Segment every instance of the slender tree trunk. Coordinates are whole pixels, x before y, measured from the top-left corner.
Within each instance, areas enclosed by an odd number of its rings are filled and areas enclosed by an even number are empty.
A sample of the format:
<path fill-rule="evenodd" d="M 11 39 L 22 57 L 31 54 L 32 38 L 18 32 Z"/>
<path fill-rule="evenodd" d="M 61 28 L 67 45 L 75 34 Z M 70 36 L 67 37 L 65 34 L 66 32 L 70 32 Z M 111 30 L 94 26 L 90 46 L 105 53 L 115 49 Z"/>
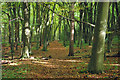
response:
<path fill-rule="evenodd" d="M 48 9 L 47 12 L 47 17 L 45 18 L 46 15 L 44 13 L 44 17 L 43 30 L 43 40 L 44 38 L 43 43 L 43 49 L 41 50 L 46 51 L 47 51 L 47 39 L 48 35 L 47 37 L 48 33 L 47 34 L 48 30 L 48 25 L 47 25 L 49 18 L 49 13 L 48 15 L 49 11 Z"/>
<path fill-rule="evenodd" d="M 10 21 L 9 24 L 11 24 L 11 54 L 13 60 L 14 58 L 13 56 L 14 52 L 14 34 L 13 23 L 14 22 Z M 10 10 L 11 20 L 13 19 L 13 16 L 11 8 Z M 11 3 L 9 3 L 10 5 L 11 7 Z"/>
<path fill-rule="evenodd" d="M 36 31 L 37 35 L 37 41 L 36 48 L 38 51 L 39 47 L 39 41 L 40 37 L 39 39 L 40 26 L 40 7 L 39 3 L 36 3 L 36 10 L 37 8 L 36 13 L 36 19 L 37 27 L 36 25 L 37 33 Z"/>
<path fill-rule="evenodd" d="M 55 40 L 56 33 L 57 29 L 59 26 L 59 24 L 58 24 L 55 29 L 54 32 L 53 39 Z"/>
<path fill-rule="evenodd" d="M 97 9 L 96 11 L 97 7 L 97 2 L 95 2 L 95 6 L 94 13 L 94 25 L 96 22 L 96 16 L 97 12 L 96 14 Z"/>
<path fill-rule="evenodd" d="M 84 24 L 84 39 L 85 43 L 88 43 L 88 38 L 89 40 L 88 35 L 88 24 Z M 87 22 L 88 20 L 88 9 L 85 9 L 85 17 L 84 21 Z M 85 7 L 88 5 L 85 1 Z"/>
<path fill-rule="evenodd" d="M 34 3 L 32 4 L 33 12 L 33 25 L 31 27 L 31 35 L 30 39 L 31 37 L 30 42 L 32 42 L 33 36 L 33 31 L 35 23 L 35 10 Z"/>
<path fill-rule="evenodd" d="M 11 25 L 9 21 L 10 21 L 10 15 L 8 14 L 7 13 L 8 17 L 8 21 L 9 33 L 9 44 L 11 44 Z M 10 9 L 9 8 L 9 10 L 10 10 Z"/>
<path fill-rule="evenodd" d="M 109 8 L 108 17 L 108 23 L 107 21 L 108 28 L 107 26 L 108 33 L 110 30 L 110 10 Z M 106 35 L 107 39 L 107 51 L 109 54 L 110 50 L 109 47 L 110 49 L 109 44 L 109 38 L 110 34 L 108 34 Z"/>
<path fill-rule="evenodd" d="M 74 26 L 74 44 L 76 44 L 77 36 L 77 32 Z"/>
<path fill-rule="evenodd" d="M 109 52 L 111 52 L 112 42 L 114 35 L 114 33 L 109 33 L 108 36 L 108 41 L 107 52 L 111 53 Z M 109 30 L 108 31 L 110 32 L 114 31 L 114 23 L 115 19 L 114 14 L 114 3 L 112 3 L 112 15 L 111 24 L 111 28 L 110 25 L 109 26 Z M 111 23 L 107 23 L 109 24 Z"/>
<path fill-rule="evenodd" d="M 80 42 L 81 40 L 80 45 L 80 50 L 82 48 L 83 40 L 83 23 L 81 23 L 81 38 Z M 84 12 L 83 10 L 82 17 L 81 21 L 83 22 L 84 16 Z"/>
<path fill-rule="evenodd" d="M 116 12 L 117 16 L 117 20 L 118 26 L 116 27 L 118 39 L 118 56 L 120 56 L 120 14 L 118 9 L 118 5 L 116 1 L 115 4 Z M 119 7 L 120 9 L 120 6 Z"/>
<path fill-rule="evenodd" d="M 20 37 L 19 28 L 19 19 L 17 24 L 18 28 L 18 34 L 17 32 L 18 36 L 17 34 L 18 38 L 18 42 L 20 42 L 20 38 L 19 35 Z M 20 17 L 20 6 L 18 2 L 17 4 L 18 10 L 17 8 L 18 17 Z"/>
<path fill-rule="evenodd" d="M 120 55 L 120 13 L 118 16 L 118 33 L 117 31 L 118 37 L 118 55 Z"/>
<path fill-rule="evenodd" d="M 116 10 L 117 17 L 119 14 L 117 2 L 115 2 Z"/>
<path fill-rule="evenodd" d="M 48 35 L 48 39 L 47 40 L 51 41 L 52 34 L 51 31 L 53 24 L 54 17 L 54 13 L 52 12 L 51 24 L 50 25 Z M 53 12 L 55 10 L 56 2 L 53 7 Z"/>
<path fill-rule="evenodd" d="M 71 21 L 70 31 L 71 35 L 70 33 L 70 39 L 69 52 L 68 56 L 74 56 L 74 21 Z M 74 10 L 72 10 L 71 13 L 71 19 L 74 19 Z M 75 8 L 74 7 L 74 3 L 72 3 L 71 9 Z"/>
<path fill-rule="evenodd" d="M 109 2 L 99 2 L 98 5 L 98 9 L 97 20 L 95 30 L 93 43 L 92 52 L 91 59 L 88 65 L 88 71 L 92 73 L 102 73 L 103 72 L 103 68 L 104 54 L 105 42 L 105 38 L 107 26 L 107 22 L 108 14 L 105 13 L 108 13 L 109 7 Z M 104 15 L 105 14 L 107 15 Z"/>
<path fill-rule="evenodd" d="M 21 40 L 23 44 L 24 35 L 25 29 L 24 31 L 25 23 L 24 25 L 25 20 L 21 20 L 22 26 L 22 40 Z M 22 8 L 22 18 L 24 19 L 25 14 L 24 13 L 24 9 L 23 11 L 24 7 L 24 3 L 21 4 Z"/>
<path fill-rule="evenodd" d="M 61 40 L 61 17 L 59 17 L 59 40 Z"/>
<path fill-rule="evenodd" d="M 4 28 L 3 29 L 4 33 L 3 31 L 4 37 L 3 38 L 5 44 L 6 41 L 6 37 L 5 39 L 6 35 L 6 31 L 5 26 L 6 28 L 6 23 L 4 23 Z"/>
<path fill-rule="evenodd" d="M 39 3 L 41 13 L 40 16 L 40 24 L 39 37 L 39 46 L 43 45 L 42 44 L 42 37 L 41 39 L 42 35 L 41 37 L 42 33 L 42 18 L 43 14 L 42 13 L 43 9 L 41 8 L 43 8 Z"/>
<path fill-rule="evenodd" d="M 77 46 L 78 48 L 81 42 L 82 36 L 82 34 L 83 28 L 82 23 L 79 23 L 79 29 L 78 34 L 79 32 L 78 42 Z M 83 11 L 82 10 L 78 11 L 80 12 L 80 21 L 82 21 L 82 17 Z"/>
<path fill-rule="evenodd" d="M 70 29 L 70 21 L 69 20 L 67 20 L 67 25 L 68 27 L 67 28 L 68 30 L 66 31 L 67 32 L 66 34 L 67 34 L 67 39 L 68 41 L 70 40 L 70 31 L 69 30 Z M 70 16 L 70 15 L 69 15 Z M 67 31 L 68 31 L 68 32 Z"/>
<path fill-rule="evenodd" d="M 30 21 L 30 9 L 31 11 L 30 7 L 30 3 L 28 3 L 28 22 L 30 30 L 29 43 L 29 54 L 32 54 L 31 47 L 31 42 L 32 44 L 31 38 L 31 34 Z"/>
<path fill-rule="evenodd" d="M 65 48 L 66 46 L 66 28 L 65 19 L 65 17 L 63 21 L 64 29 L 64 33 L 63 44 Z M 64 14 L 65 16 L 65 11 Z"/>
<path fill-rule="evenodd" d="M 44 38 L 43 43 L 43 49 L 41 50 L 46 51 L 47 51 L 47 25 L 46 27 L 44 23 L 43 34 L 43 40 Z"/>
<path fill-rule="evenodd" d="M 93 27 L 91 25 L 89 28 L 89 45 L 91 45 L 92 38 L 93 34 Z M 91 8 L 90 12 L 91 10 L 90 16 L 90 20 L 89 18 L 91 24 L 92 22 L 93 24 L 92 20 L 93 22 L 92 17 L 93 13 L 92 12 L 92 2 L 91 4 Z"/>
<path fill-rule="evenodd" d="M 18 29 L 19 31 L 18 26 L 18 21 L 16 19 L 15 24 L 15 42 L 16 50 L 18 50 L 18 46 L 17 48 L 18 44 L 18 36 L 19 38 L 18 33 Z M 17 16 L 16 11 L 17 11 L 16 8 L 17 10 L 16 6 L 17 8 L 17 3 L 15 3 L 14 6 L 13 10 L 14 14 L 14 19 L 18 17 Z"/>

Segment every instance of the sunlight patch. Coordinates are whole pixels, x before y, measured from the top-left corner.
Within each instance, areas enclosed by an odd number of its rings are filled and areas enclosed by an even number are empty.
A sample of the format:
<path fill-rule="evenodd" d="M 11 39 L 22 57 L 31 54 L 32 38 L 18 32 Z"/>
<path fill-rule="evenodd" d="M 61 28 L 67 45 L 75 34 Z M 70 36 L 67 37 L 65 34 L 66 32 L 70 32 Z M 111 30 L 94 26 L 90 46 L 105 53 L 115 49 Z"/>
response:
<path fill-rule="evenodd" d="M 105 39 L 106 34 L 106 30 L 102 30 L 101 32 L 100 30 L 100 37 L 103 37 Z"/>
<path fill-rule="evenodd" d="M 50 68 L 56 68 L 60 66 L 57 65 L 42 65 Z"/>
<path fill-rule="evenodd" d="M 58 60 L 60 61 L 71 62 L 82 62 L 84 61 L 78 60 Z"/>
<path fill-rule="evenodd" d="M 48 64 L 48 62 L 44 62 L 36 61 L 32 61 L 32 63 L 39 63 L 44 64 Z"/>
<path fill-rule="evenodd" d="M 49 62 L 40 62 L 38 63 L 46 64 Z"/>
<path fill-rule="evenodd" d="M 16 63 L 11 63 L 8 65 L 19 65 Z"/>
<path fill-rule="evenodd" d="M 29 29 L 25 29 L 25 34 L 28 35 L 30 34 L 30 30 Z"/>

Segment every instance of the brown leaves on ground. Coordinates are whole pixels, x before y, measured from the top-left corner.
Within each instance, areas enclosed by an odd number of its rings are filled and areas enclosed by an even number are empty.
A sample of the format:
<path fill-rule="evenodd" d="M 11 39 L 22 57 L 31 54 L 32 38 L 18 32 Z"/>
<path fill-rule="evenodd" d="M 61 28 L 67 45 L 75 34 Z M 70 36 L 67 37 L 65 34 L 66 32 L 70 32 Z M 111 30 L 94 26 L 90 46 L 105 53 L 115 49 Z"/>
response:
<path fill-rule="evenodd" d="M 86 58 L 82 56 L 87 56 L 91 54 L 91 48 L 93 47 L 89 46 L 83 47 L 84 48 L 80 49 L 77 47 L 74 48 L 75 56 L 69 57 L 68 56 L 69 49 L 65 47 L 60 43 L 57 41 L 53 41 L 52 43 L 51 41 L 48 47 L 48 51 L 42 51 L 42 46 L 38 49 L 40 50 L 32 50 L 33 54 L 30 59 L 19 59 L 20 55 L 21 55 L 20 53 L 21 49 L 15 50 L 14 58 L 15 58 L 14 60 L 10 60 L 11 58 L 10 51 L 10 47 L 2 47 L 4 51 L 3 50 L 3 55 L 2 55 L 4 59 L 8 59 L 6 60 L 2 60 L 2 62 L 6 62 L 6 64 L 3 64 L 3 69 L 13 69 L 13 70 L 16 74 L 21 72 L 16 71 L 12 68 L 16 66 L 17 66 L 22 69 L 23 67 L 25 71 L 27 71 L 27 73 L 21 74 L 24 76 L 26 74 L 25 78 L 112 78 L 119 77 L 118 72 L 120 71 L 116 68 L 119 66 L 120 66 L 117 62 L 118 62 L 118 58 L 116 57 L 107 57 L 107 59 L 104 63 L 105 67 L 104 73 L 102 74 L 90 74 L 87 70 L 88 63 L 90 59 L 88 56 L 88 58 Z M 46 60 L 41 59 L 44 57 L 47 57 L 50 56 L 53 58 Z M 37 45 L 34 43 L 33 42 L 32 47 L 34 47 Z M 3 70 L 3 73 L 8 73 Z M 28 66 L 26 67 L 28 68 L 24 68 L 24 67 Z M 5 77 L 4 75 L 3 77 Z"/>

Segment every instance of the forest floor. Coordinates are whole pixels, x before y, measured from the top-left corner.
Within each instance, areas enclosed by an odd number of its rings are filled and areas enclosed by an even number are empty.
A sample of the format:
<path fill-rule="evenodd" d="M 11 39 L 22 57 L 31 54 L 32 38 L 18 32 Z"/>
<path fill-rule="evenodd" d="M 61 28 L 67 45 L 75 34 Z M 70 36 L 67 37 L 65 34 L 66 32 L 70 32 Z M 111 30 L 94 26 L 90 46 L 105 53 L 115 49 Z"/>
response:
<path fill-rule="evenodd" d="M 112 52 L 111 53 L 107 53 L 105 54 L 110 56 L 108 57 L 107 58 L 105 62 L 104 60 L 104 73 L 100 74 L 92 74 L 87 71 L 87 67 L 90 59 L 91 51 L 92 46 L 84 45 L 83 46 L 81 50 L 79 47 L 75 47 L 74 50 L 74 56 L 70 57 L 68 57 L 69 49 L 68 47 L 64 47 L 59 41 L 52 41 L 54 42 L 50 42 L 50 43 L 48 46 L 48 51 L 42 51 L 42 45 L 37 51 L 35 48 L 36 44 L 34 43 L 32 43 L 32 54 L 30 59 L 19 59 L 19 58 L 21 54 L 21 49 L 19 45 L 18 48 L 19 46 L 18 50 L 15 50 L 14 56 L 14 60 L 11 60 L 10 47 L 8 46 L 3 45 L 2 48 L 2 62 L 9 62 L 6 64 L 2 64 L 2 78 L 120 78 L 119 74 L 120 76 L 119 69 L 120 65 L 118 62 L 118 58 L 120 57 L 109 57 L 115 54 L 117 54 L 118 48 L 116 47 L 112 48 Z M 42 59 L 45 57 L 48 57 L 51 56 L 51 58 L 47 60 Z M 115 45 L 117 45 L 116 43 Z"/>

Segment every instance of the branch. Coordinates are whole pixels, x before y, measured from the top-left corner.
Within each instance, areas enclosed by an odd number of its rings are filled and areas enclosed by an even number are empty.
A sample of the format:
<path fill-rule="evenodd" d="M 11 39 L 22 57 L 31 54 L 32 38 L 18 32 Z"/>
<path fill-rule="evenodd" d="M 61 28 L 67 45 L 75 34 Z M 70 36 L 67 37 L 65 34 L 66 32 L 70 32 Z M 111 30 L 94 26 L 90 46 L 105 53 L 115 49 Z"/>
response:
<path fill-rule="evenodd" d="M 9 20 L 9 22 L 20 19 L 23 20 L 25 20 L 21 17 L 17 17 L 19 18 L 15 18 L 11 20 Z M 9 13 L 4 12 L 6 11 L 1 11 L 4 13 L 8 15 L 8 17 L 10 17 Z"/>
<path fill-rule="evenodd" d="M 6 13 L 5 11 L 1 11 L 4 13 L 8 15 L 9 17 L 9 13 Z"/>
<path fill-rule="evenodd" d="M 75 21 L 79 23 L 84 23 L 89 25 L 93 27 L 95 27 L 95 25 L 88 22 L 80 21 L 74 18 L 74 19 L 67 18 L 57 13 L 51 9 L 47 7 L 49 10 L 50 10 L 54 13 L 61 17 L 63 17 L 63 18 L 71 21 Z"/>
<path fill-rule="evenodd" d="M 17 17 L 19 18 L 15 18 L 11 20 L 9 20 L 9 22 L 20 19 L 23 20 L 25 20 L 21 17 Z"/>

